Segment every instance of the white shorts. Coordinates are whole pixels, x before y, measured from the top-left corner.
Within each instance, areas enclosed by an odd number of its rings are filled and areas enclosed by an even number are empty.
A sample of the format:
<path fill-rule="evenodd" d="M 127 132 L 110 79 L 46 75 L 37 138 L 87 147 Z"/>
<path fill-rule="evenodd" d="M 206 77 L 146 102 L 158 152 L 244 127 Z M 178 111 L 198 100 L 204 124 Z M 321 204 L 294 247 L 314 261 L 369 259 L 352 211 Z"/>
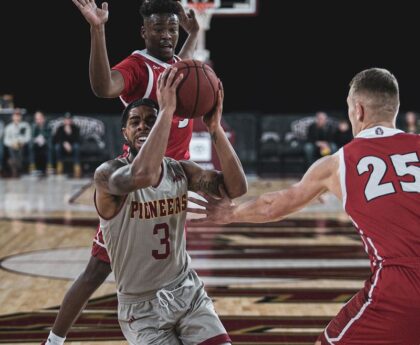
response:
<path fill-rule="evenodd" d="M 153 344 L 160 345 L 215 345 L 231 343 L 229 336 L 216 313 L 212 302 L 205 291 L 203 282 L 199 278 L 194 270 L 191 270 L 183 281 L 170 290 L 162 289 L 158 291 L 155 298 L 149 300 L 129 303 L 119 301 L 118 314 L 120 326 L 125 337 L 131 345 L 149 345 Z"/>

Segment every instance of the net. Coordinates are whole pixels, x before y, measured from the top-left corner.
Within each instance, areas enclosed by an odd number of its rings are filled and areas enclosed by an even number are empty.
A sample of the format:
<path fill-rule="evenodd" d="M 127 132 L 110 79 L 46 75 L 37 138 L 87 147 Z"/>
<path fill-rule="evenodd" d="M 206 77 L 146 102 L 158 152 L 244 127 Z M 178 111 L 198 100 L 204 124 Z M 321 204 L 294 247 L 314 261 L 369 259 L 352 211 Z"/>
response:
<path fill-rule="evenodd" d="M 213 12 L 214 14 L 215 4 L 212 2 L 200 2 L 196 1 L 198 2 L 189 2 L 188 5 L 191 8 L 195 11 L 196 17 L 200 26 L 200 29 L 205 30 L 209 30 L 210 26 L 210 22 Z"/>

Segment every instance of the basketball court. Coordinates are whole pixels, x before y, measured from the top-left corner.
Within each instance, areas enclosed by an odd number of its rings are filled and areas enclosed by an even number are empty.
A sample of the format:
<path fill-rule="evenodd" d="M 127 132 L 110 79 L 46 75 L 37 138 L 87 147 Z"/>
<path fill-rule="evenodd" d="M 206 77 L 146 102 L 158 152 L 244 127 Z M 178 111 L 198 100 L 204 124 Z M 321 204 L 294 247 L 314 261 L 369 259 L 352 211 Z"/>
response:
<path fill-rule="evenodd" d="M 319 200 L 287 220 L 264 225 L 239 224 L 222 227 L 199 227 L 188 224 L 187 245 L 193 266 L 204 281 L 208 292 L 215 302 L 215 307 L 235 344 L 311 344 L 328 322 L 362 285 L 369 273 L 369 264 L 357 234 L 333 195 L 325 195 Z M 93 190 L 89 179 L 71 179 L 53 176 L 45 179 L 39 179 L 27 176 L 17 180 L 3 180 L 1 184 L 2 200 L 0 207 L 0 249 L 1 265 L 0 344 L 39 344 L 46 336 L 53 323 L 63 296 L 87 262 L 93 237 L 97 226 L 97 219 L 92 201 Z M 107 282 L 96 292 L 68 337 L 67 344 L 126 344 L 119 329 L 116 312 L 117 303 L 113 279 L 111 275 Z M 294 179 L 260 179 L 249 177 L 250 189 L 247 197 L 264 192 L 281 188 L 293 183 Z"/>
<path fill-rule="evenodd" d="M 357 234 L 338 201 L 328 193 L 300 212 L 283 221 L 260 225 L 250 224 L 235 224 L 227 226 L 198 226 L 187 222 L 187 248 L 192 260 L 192 265 L 203 280 L 219 315 L 235 345 L 272 345 L 276 344 L 303 345 L 312 344 L 329 321 L 363 284 L 370 273 L 369 262 Z M 0 180 L 0 302 L 0 344 L 40 344 L 47 336 L 53 323 L 64 295 L 89 260 L 92 241 L 98 225 L 98 219 L 93 204 L 93 186 L 90 178 L 78 179 L 56 176 L 45 178 L 25 176 L 20 179 Z M 87 306 L 67 337 L 66 345 L 118 345 L 127 344 L 120 330 L 116 311 L 117 303 L 114 279 L 111 275 L 92 297 Z M 258 15 L 257 0 L 237 0 L 191 1 L 183 0 L 183 5 L 196 8 L 201 28 L 196 58 L 202 60 L 211 60 L 211 55 L 205 45 L 205 32 L 210 29 L 211 16 Z M 248 175 L 249 192 L 242 200 L 258 194 L 283 188 L 293 183 L 297 179 L 264 179 Z"/>

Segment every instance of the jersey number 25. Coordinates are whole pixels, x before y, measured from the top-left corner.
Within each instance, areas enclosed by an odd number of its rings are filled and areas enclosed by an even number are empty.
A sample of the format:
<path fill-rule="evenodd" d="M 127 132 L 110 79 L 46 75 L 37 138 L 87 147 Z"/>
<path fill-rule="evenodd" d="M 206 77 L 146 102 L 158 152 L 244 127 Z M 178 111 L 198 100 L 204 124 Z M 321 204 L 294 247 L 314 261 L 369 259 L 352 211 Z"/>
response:
<path fill-rule="evenodd" d="M 368 201 L 384 195 L 392 194 L 396 192 L 395 185 L 391 182 L 381 183 L 384 176 L 389 168 L 384 160 L 375 156 L 366 156 L 359 161 L 357 168 L 359 175 L 369 172 L 370 166 L 372 166 L 372 171 L 365 188 L 365 196 Z M 408 164 L 419 163 L 419 158 L 416 152 L 412 153 L 391 155 L 390 158 L 396 175 L 402 177 L 406 175 L 410 175 L 414 178 L 414 182 L 406 182 L 400 181 L 401 189 L 405 192 L 409 192 L 420 193 L 420 167 Z"/>

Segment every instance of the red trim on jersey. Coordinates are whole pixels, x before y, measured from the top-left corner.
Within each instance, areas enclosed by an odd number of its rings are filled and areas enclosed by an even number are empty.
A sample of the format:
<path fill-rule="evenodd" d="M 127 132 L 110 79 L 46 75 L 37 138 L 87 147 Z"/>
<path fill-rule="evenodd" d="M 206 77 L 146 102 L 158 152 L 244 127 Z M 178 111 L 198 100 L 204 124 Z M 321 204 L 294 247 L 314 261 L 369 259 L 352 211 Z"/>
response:
<path fill-rule="evenodd" d="M 110 259 L 107 252 L 103 237 L 102 231 L 99 224 L 98 225 L 97 231 L 96 233 L 93 242 L 91 251 L 91 255 L 96 258 L 105 263 L 110 264 Z"/>
<path fill-rule="evenodd" d="M 92 246 L 91 252 L 91 256 L 92 256 L 105 263 L 110 264 L 110 259 L 106 250 L 107 249 L 100 246 L 96 243 L 94 242 Z"/>
<path fill-rule="evenodd" d="M 119 208 L 115 214 L 109 218 L 102 216 L 99 211 L 96 204 L 96 189 L 94 192 L 94 204 L 97 212 L 100 217 L 105 220 L 111 220 L 117 216 L 119 214 L 123 207 L 125 203 L 128 196 L 128 194 L 124 196 L 124 199 Z"/>
<path fill-rule="evenodd" d="M 214 337 L 208 339 L 203 342 L 202 342 L 197 345 L 218 345 L 226 343 L 230 343 L 232 342 L 228 334 L 221 334 Z"/>

